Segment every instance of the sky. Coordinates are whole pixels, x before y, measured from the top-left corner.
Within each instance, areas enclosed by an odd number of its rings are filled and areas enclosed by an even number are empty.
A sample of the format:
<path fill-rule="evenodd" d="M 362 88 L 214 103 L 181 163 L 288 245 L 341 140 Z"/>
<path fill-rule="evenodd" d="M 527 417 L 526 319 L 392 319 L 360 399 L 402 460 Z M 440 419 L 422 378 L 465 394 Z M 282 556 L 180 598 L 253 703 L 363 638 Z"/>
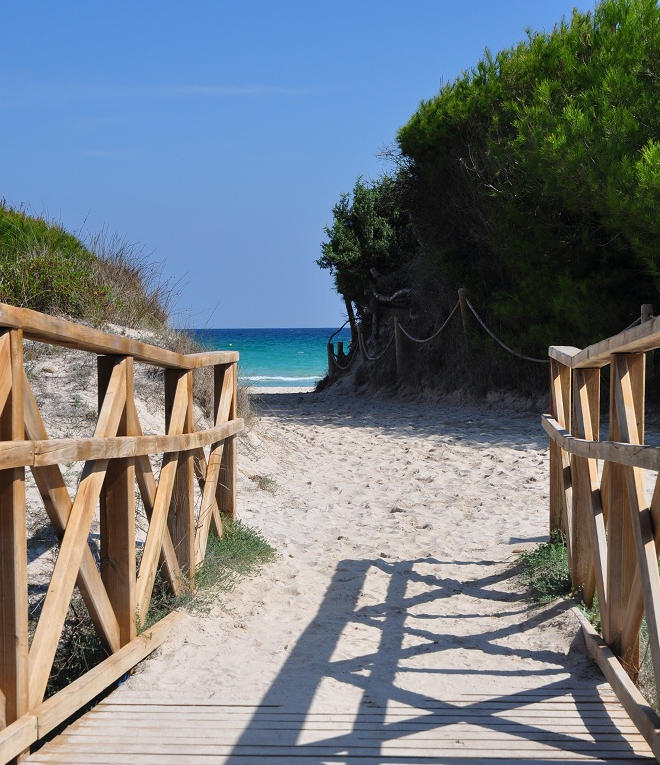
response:
<path fill-rule="evenodd" d="M 333 289 L 331 276 L 315 264 L 332 209 L 341 193 L 351 190 L 357 177 L 375 178 L 390 167 L 380 156 L 420 103 L 478 61 L 486 46 L 495 52 L 525 38 L 525 29 L 548 30 L 575 7 L 588 11 L 594 3 L 565 0 L 374 0 L 210 2 L 24 1 L 3 6 L 3 41 L 0 47 L 0 196 L 9 204 L 49 218 L 86 237 L 102 230 L 119 235 L 157 263 L 158 273 L 173 286 L 172 324 L 191 327 L 334 327 L 344 322 L 343 304 Z"/>

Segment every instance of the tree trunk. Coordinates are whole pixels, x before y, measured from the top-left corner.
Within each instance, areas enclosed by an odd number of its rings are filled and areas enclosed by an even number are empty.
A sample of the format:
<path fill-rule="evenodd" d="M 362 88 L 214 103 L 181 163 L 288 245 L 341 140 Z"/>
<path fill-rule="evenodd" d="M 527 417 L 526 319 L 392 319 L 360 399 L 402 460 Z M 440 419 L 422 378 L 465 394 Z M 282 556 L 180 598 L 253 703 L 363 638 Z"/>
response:
<path fill-rule="evenodd" d="M 358 341 L 357 336 L 356 320 L 352 303 L 348 298 L 344 298 L 344 300 L 348 317 L 351 331 L 351 346 L 355 345 Z"/>

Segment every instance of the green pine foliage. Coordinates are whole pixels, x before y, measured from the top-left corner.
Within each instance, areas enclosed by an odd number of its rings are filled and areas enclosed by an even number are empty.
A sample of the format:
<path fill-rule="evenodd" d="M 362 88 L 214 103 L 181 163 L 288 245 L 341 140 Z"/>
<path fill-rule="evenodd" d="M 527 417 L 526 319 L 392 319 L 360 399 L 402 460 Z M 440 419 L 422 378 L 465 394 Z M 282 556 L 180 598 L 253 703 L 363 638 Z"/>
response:
<path fill-rule="evenodd" d="M 603 0 L 592 13 L 574 12 L 571 22 L 562 22 L 549 34 L 528 33 L 527 40 L 492 57 L 488 52 L 475 68 L 441 90 L 438 96 L 423 104 L 399 133 L 400 149 L 409 162 L 413 193 L 411 212 L 436 269 L 453 288 L 465 284 L 504 337 L 521 349 L 538 355 L 550 343 L 584 344 L 618 331 L 635 317 L 642 302 L 658 302 L 660 288 L 658 251 L 660 184 L 660 9 L 654 0 Z"/>
<path fill-rule="evenodd" d="M 585 345 L 620 331 L 638 316 L 641 303 L 660 305 L 660 12 L 656 0 L 602 0 L 591 13 L 576 12 L 547 34 L 528 31 L 526 40 L 493 56 L 488 50 L 475 67 L 425 101 L 398 132 L 398 163 L 395 176 L 370 185 L 358 180 L 352 196 L 344 195 L 334 209 L 319 265 L 332 269 L 338 291 L 358 307 L 373 283 L 370 270 L 374 265 L 380 273 L 402 273 L 401 283 L 391 287 L 411 287 L 414 296 L 408 324 L 421 335 L 431 332 L 456 302 L 457 289 L 463 286 L 490 327 L 512 347 L 531 356 L 543 357 L 548 344 Z M 465 365 L 480 357 L 489 370 L 479 378 L 484 385 L 537 386 L 545 383 L 545 371 L 515 362 L 475 329 Z M 457 371 L 462 359 L 436 360 L 437 349 L 421 349 L 409 364 L 436 381 L 442 366 Z M 389 201 L 385 211 L 377 205 L 383 195 Z"/>
<path fill-rule="evenodd" d="M 352 194 L 342 194 L 339 201 L 333 208 L 333 224 L 325 229 L 327 240 L 321 245 L 322 257 L 316 262 L 320 267 L 329 269 L 333 275 L 337 291 L 356 306 L 360 315 L 365 301 L 365 289 L 373 280 L 371 269 L 386 274 L 397 270 L 410 259 L 415 250 L 415 242 L 408 214 L 400 199 L 400 189 L 395 180 L 387 175 L 375 181 L 366 183 L 361 177 L 356 181 Z"/>

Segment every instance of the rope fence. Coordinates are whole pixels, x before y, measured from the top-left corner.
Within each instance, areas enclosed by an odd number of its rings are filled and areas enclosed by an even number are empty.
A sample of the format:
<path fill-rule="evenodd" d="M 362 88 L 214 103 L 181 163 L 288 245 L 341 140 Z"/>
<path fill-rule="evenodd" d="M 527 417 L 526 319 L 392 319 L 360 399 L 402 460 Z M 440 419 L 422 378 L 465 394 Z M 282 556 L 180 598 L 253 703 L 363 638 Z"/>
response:
<path fill-rule="evenodd" d="M 386 345 L 379 354 L 375 356 L 371 356 L 366 350 L 362 337 L 361 332 L 358 332 L 358 340 L 360 347 L 361 351 L 365 358 L 369 361 L 376 361 L 383 357 L 391 345 L 394 338 L 394 333 L 390 338 Z"/>
<path fill-rule="evenodd" d="M 468 307 L 477 321 L 487 334 L 499 345 L 505 350 L 514 356 L 521 359 L 536 363 L 548 364 L 550 359 L 540 359 L 522 354 L 512 349 L 493 333 L 487 326 L 476 311 L 467 297 L 466 296 L 465 300 Z"/>
<path fill-rule="evenodd" d="M 348 323 L 349 319 L 337 330 L 331 336 L 328 342 L 329 373 L 332 377 L 335 370 L 348 371 L 352 365 L 358 346 L 362 358 L 370 362 L 375 362 L 384 356 L 395 340 L 397 360 L 397 370 L 399 366 L 399 341 L 397 337 L 399 333 L 412 342 L 422 346 L 434 340 L 444 331 L 459 308 L 463 315 L 464 333 L 466 329 L 465 321 L 466 315 L 466 309 L 470 311 L 479 325 L 489 337 L 504 350 L 516 358 L 538 364 L 548 364 L 550 359 L 533 357 L 520 353 L 509 346 L 490 329 L 467 297 L 465 289 L 460 289 L 459 298 L 442 324 L 433 334 L 426 338 L 418 338 L 413 335 L 403 326 L 399 322 L 395 315 L 394 324 L 394 330 L 388 341 L 379 353 L 372 355 L 367 352 L 359 325 L 357 333 L 357 346 L 352 341 L 349 355 L 340 354 L 347 360 L 345 364 L 340 363 L 334 352 L 334 347 L 332 340 Z M 642 308 L 640 316 L 622 331 L 625 331 L 653 318 L 652 305 L 646 303 Z M 339 347 L 343 347 L 343 343 L 338 343 Z"/>
<path fill-rule="evenodd" d="M 440 328 L 429 337 L 424 339 L 420 339 L 413 336 L 401 325 L 399 323 L 399 328 L 406 337 L 413 342 L 420 344 L 425 344 L 436 338 L 448 325 L 451 319 L 460 306 L 460 301 L 457 301 L 447 318 Z"/>

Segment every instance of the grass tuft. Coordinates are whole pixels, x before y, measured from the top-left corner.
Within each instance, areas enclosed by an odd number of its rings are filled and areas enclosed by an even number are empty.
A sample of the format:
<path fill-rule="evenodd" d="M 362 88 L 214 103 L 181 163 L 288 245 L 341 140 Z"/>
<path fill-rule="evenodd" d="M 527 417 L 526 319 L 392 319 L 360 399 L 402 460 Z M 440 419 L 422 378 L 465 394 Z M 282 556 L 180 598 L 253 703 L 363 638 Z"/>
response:
<path fill-rule="evenodd" d="M 88 611 L 80 594 L 75 594 L 71 602 L 54 661 L 47 687 L 45 697 L 48 698 L 74 681 L 105 659 L 109 655 L 97 634 Z M 33 631 L 36 626 L 36 620 L 31 626 Z"/>
<path fill-rule="evenodd" d="M 138 631 L 143 632 L 175 608 L 188 607 L 194 610 L 206 610 L 216 601 L 219 593 L 231 591 L 240 579 L 258 573 L 262 566 L 275 558 L 277 552 L 260 533 L 240 520 L 224 523 L 223 536 L 219 537 L 212 532 L 209 535 L 205 559 L 196 572 L 194 588 L 185 585 L 182 594 L 175 596 L 169 591 L 163 578 L 159 575 L 156 582 L 149 612 L 143 622 L 139 620 Z"/>
<path fill-rule="evenodd" d="M 555 532 L 549 542 L 541 544 L 532 550 L 523 552 L 519 557 L 518 561 L 522 567 L 521 579 L 531 590 L 534 600 L 541 604 L 546 604 L 558 598 L 569 596 L 571 592 L 571 583 L 565 541 L 561 534 Z"/>

